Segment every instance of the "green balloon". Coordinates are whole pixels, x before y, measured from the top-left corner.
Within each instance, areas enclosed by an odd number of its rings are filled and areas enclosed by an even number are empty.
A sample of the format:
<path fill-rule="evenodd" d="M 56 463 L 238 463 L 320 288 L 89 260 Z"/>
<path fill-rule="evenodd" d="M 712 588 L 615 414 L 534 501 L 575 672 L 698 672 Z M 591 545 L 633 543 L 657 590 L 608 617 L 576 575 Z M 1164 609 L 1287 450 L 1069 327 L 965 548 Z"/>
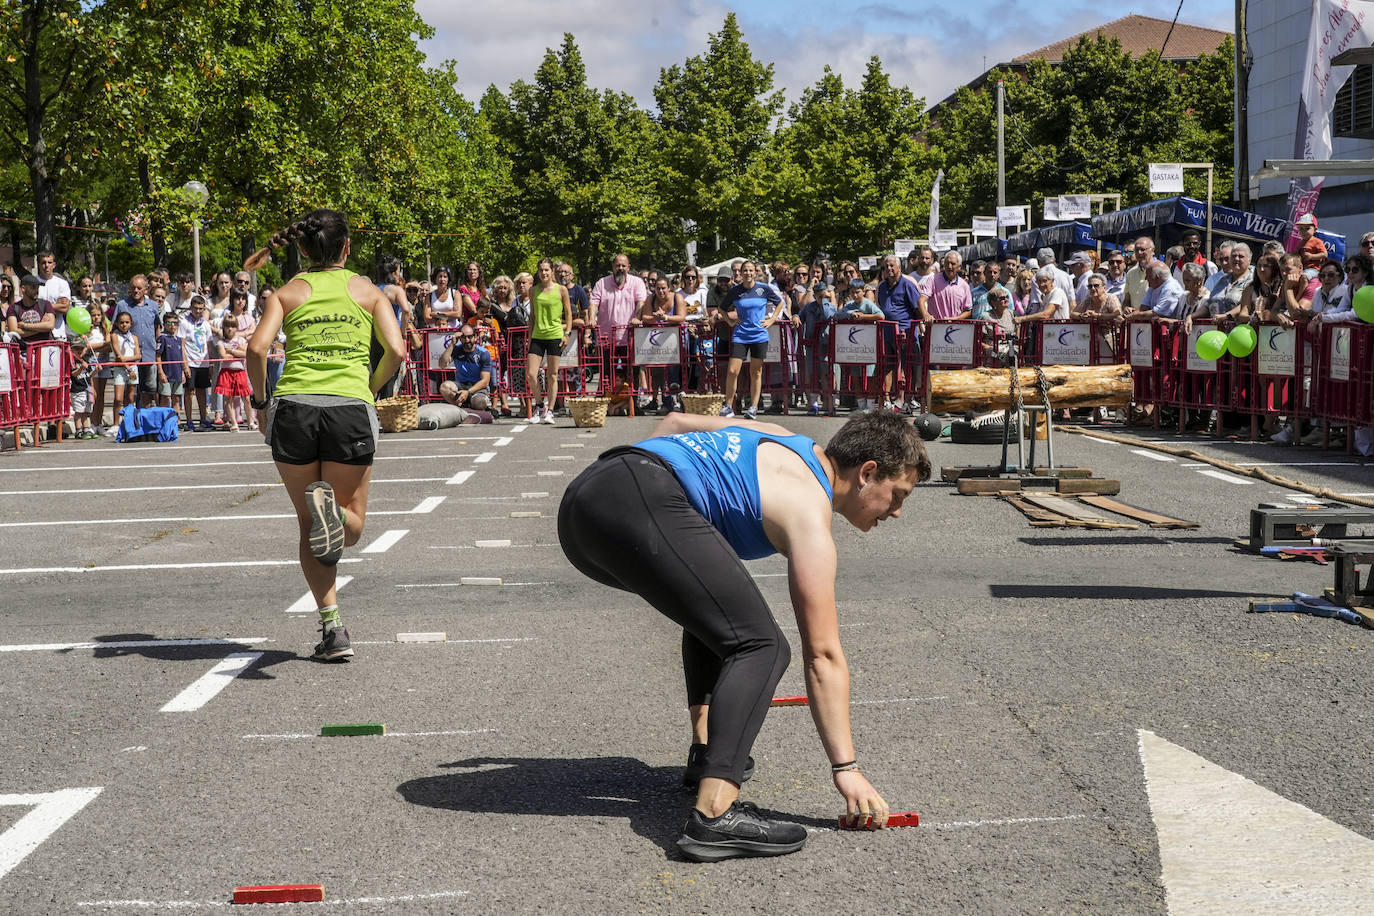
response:
<path fill-rule="evenodd" d="M 86 334 L 91 328 L 91 321 L 89 313 L 84 307 L 72 307 L 66 314 L 66 323 L 68 327 L 78 334 Z"/>
<path fill-rule="evenodd" d="M 1225 353 L 1227 344 L 1227 335 L 1219 330 L 1211 330 L 1198 337 L 1195 346 L 1195 350 L 1198 356 L 1206 360 L 1217 360 Z"/>
<path fill-rule="evenodd" d="M 1357 290 L 1353 298 L 1353 308 L 1358 317 L 1366 323 L 1374 323 L 1374 286 L 1366 285 Z"/>
<path fill-rule="evenodd" d="M 1247 324 L 1237 325 L 1228 335 L 1226 349 L 1234 357 L 1246 357 L 1253 352 L 1257 344 L 1257 333 L 1253 327 Z"/>

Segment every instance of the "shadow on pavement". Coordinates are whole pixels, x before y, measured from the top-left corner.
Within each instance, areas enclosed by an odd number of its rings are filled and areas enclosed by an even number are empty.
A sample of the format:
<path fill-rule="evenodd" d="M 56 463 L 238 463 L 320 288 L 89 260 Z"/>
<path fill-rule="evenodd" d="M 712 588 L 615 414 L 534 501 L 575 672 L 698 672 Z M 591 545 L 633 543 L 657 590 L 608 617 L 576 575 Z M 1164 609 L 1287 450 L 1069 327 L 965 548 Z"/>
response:
<path fill-rule="evenodd" d="M 260 652 L 262 656 L 237 677 L 241 679 L 275 679 L 265 669 L 284 662 L 301 661 L 314 661 L 292 652 L 262 649 L 255 644 L 235 644 L 225 642 L 201 645 L 127 646 L 96 647 L 92 650 L 95 658 L 112 658 L 136 655 L 155 660 L 178 661 L 221 660 L 234 653 Z M 127 633 L 95 636 L 91 641 L 115 643 L 153 641 L 165 638 L 147 633 Z M 63 653 L 77 650 L 64 649 Z"/>
<path fill-rule="evenodd" d="M 1170 588 L 1146 586 L 1069 585 L 998 584 L 989 584 L 989 595 L 994 598 L 1015 598 L 1026 599 L 1049 598 L 1098 600 L 1185 599 L 1269 597 L 1286 597 L 1278 594 L 1269 594 L 1258 591 L 1237 591 L 1188 588 Z"/>
<path fill-rule="evenodd" d="M 627 817 L 633 831 L 662 848 L 670 857 L 679 858 L 675 844 L 695 797 L 680 786 L 682 766 L 652 767 L 635 758 L 624 757 L 578 758 L 474 758 L 440 765 L 455 772 L 414 779 L 397 786 L 402 797 L 412 804 L 456 811 L 560 817 Z M 833 821 L 766 813 L 784 820 L 814 826 L 835 826 Z"/>

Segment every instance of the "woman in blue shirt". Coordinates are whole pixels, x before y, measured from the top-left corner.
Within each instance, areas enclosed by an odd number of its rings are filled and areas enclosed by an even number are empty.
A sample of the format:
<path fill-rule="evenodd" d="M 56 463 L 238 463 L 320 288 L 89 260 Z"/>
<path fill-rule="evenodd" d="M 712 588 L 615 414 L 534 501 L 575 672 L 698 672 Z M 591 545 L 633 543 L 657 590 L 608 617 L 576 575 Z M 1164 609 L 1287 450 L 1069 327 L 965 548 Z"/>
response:
<path fill-rule="evenodd" d="M 740 281 L 727 292 L 720 305 L 720 320 L 728 324 L 733 330 L 725 391 L 725 401 L 720 415 L 725 418 L 734 416 L 733 405 L 741 369 L 746 356 L 750 364 L 750 404 L 744 415 L 750 419 L 756 418 L 762 391 L 762 375 L 769 339 L 768 329 L 776 322 L 783 306 L 783 301 L 778 291 L 768 285 L 757 281 L 757 269 L 753 262 L 746 260 L 740 264 Z"/>

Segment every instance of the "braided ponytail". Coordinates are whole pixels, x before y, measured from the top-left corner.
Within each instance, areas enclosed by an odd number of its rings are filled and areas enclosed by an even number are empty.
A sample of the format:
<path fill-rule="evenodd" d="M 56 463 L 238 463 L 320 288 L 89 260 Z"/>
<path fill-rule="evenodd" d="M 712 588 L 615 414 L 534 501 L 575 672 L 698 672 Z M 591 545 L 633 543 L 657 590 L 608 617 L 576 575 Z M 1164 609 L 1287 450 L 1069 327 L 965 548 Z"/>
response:
<path fill-rule="evenodd" d="M 273 249 L 281 248 L 291 244 L 299 244 L 309 258 L 314 262 L 329 263 L 342 257 L 344 247 L 349 237 L 349 228 L 346 216 L 337 210 L 317 209 L 270 236 L 267 246 L 258 250 L 244 263 L 243 270 L 255 271 L 266 263 Z"/>

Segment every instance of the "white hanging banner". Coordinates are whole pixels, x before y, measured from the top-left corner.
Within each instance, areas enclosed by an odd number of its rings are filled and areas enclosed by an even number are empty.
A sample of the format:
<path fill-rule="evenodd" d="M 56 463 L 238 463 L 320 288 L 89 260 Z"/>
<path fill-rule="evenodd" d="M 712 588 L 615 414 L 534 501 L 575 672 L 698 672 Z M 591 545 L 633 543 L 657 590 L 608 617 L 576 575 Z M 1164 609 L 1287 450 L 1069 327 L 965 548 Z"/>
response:
<path fill-rule="evenodd" d="M 912 251 L 917 247 L 917 242 L 913 239 L 898 239 L 894 241 L 894 254 L 904 262 Z"/>
<path fill-rule="evenodd" d="M 996 217 L 972 217 L 972 235 L 975 237 L 990 237 L 997 235 L 998 221 Z"/>
<path fill-rule="evenodd" d="M 781 329 L 779 325 L 773 324 L 768 329 L 769 339 L 764 361 L 766 363 L 778 363 L 782 362 L 781 334 Z"/>
<path fill-rule="evenodd" d="M 1024 223 L 1024 208 L 1019 206 L 999 206 L 997 209 L 997 219 L 999 227 L 1021 227 Z"/>
<path fill-rule="evenodd" d="M 870 257 L 860 256 L 858 260 L 858 265 L 861 271 L 871 270 L 877 266 L 877 257 Z"/>
<path fill-rule="evenodd" d="M 1048 221 L 1054 221 L 1056 222 L 1060 220 L 1060 199 L 1057 197 L 1046 197 L 1043 202 L 1043 218 Z"/>
<path fill-rule="evenodd" d="M 11 373 L 11 364 L 10 351 L 6 350 L 0 350 L 0 393 L 8 393 L 14 390 L 14 385 Z"/>
<path fill-rule="evenodd" d="M 1154 193 L 1183 193 L 1184 189 L 1183 178 L 1183 166 L 1179 163 L 1150 163 L 1148 167 L 1149 183 L 1149 192 Z"/>
<path fill-rule="evenodd" d="M 1059 216 L 1061 220 L 1068 220 L 1087 219 L 1091 217 L 1091 195 L 1064 195 L 1059 198 Z"/>
<path fill-rule="evenodd" d="M 932 235 L 932 246 L 938 250 L 947 250 L 956 247 L 958 242 L 957 230 L 936 230 Z"/>

